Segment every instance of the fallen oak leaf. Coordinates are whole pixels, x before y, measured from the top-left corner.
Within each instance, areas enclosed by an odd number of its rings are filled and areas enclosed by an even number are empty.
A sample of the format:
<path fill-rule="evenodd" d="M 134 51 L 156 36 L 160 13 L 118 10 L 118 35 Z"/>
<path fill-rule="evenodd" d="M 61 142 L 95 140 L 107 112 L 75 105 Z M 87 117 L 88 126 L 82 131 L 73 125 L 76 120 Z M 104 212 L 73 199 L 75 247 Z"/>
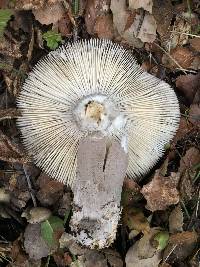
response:
<path fill-rule="evenodd" d="M 157 210 L 164 210 L 169 206 L 173 204 L 177 204 L 179 201 L 179 194 L 176 188 L 177 184 L 179 180 L 179 173 L 171 173 L 171 175 L 167 177 L 165 177 L 160 174 L 160 170 L 157 170 L 154 176 L 152 181 L 147 184 L 143 186 L 141 192 L 147 201 L 147 203 L 146 208 L 152 211 L 153 212 Z"/>

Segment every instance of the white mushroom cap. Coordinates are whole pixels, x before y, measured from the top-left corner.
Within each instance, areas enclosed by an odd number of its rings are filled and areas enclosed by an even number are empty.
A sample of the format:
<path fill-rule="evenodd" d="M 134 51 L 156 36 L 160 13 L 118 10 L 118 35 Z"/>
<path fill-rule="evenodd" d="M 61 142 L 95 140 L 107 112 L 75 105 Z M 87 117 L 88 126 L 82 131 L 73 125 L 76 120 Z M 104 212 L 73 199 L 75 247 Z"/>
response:
<path fill-rule="evenodd" d="M 148 172 L 164 152 L 164 147 L 172 138 L 178 126 L 180 113 L 177 98 L 173 90 L 168 84 L 145 72 L 140 68 L 131 54 L 119 45 L 107 40 L 92 39 L 88 41 L 79 41 L 75 43 L 62 46 L 49 54 L 37 63 L 27 79 L 17 100 L 17 104 L 21 111 L 22 115 L 17 122 L 21 129 L 25 147 L 37 165 L 52 177 L 67 184 L 72 185 L 76 176 L 77 152 L 80 139 L 94 132 L 100 132 L 105 136 L 116 138 L 123 143 L 127 136 L 129 160 L 127 174 L 131 177 L 136 178 Z"/>

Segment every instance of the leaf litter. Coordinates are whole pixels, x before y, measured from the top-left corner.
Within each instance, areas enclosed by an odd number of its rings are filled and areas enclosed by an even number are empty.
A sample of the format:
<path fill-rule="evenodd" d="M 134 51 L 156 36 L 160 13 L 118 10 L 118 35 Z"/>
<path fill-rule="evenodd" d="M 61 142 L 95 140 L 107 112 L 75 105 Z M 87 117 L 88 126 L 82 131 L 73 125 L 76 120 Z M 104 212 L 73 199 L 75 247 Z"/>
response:
<path fill-rule="evenodd" d="M 187 1 L 131 0 L 86 0 L 61 1 L 57 0 L 39 1 L 26 0 L 14 1 L 2 0 L 0 4 L 0 34 L 1 38 L 0 51 L 0 137 L 0 171 L 1 179 L 0 224 L 1 228 L 0 259 L 4 266 L 43 266 L 43 263 L 53 266 L 109 266 L 122 267 L 124 261 L 128 267 L 141 267 L 197 266 L 199 250 L 197 245 L 200 231 L 200 134 L 199 130 L 200 112 L 200 81 L 199 77 L 200 61 L 199 49 L 200 45 L 200 14 L 198 1 Z M 126 178 L 123 186 L 122 201 L 123 210 L 116 241 L 111 248 L 100 251 L 82 248 L 71 239 L 69 228 L 72 204 L 72 193 L 70 189 L 51 179 L 35 167 L 28 165 L 31 160 L 23 151 L 15 121 L 20 114 L 16 109 L 15 101 L 26 76 L 39 59 L 55 48 L 62 42 L 91 37 L 107 38 L 119 43 L 130 50 L 145 70 L 164 79 L 173 86 L 178 97 L 182 116 L 178 130 L 171 144 L 167 144 L 165 155 L 153 170 L 138 182 Z M 8 232 L 12 231 L 12 239 Z M 36 199 L 34 203 L 31 195 Z"/>

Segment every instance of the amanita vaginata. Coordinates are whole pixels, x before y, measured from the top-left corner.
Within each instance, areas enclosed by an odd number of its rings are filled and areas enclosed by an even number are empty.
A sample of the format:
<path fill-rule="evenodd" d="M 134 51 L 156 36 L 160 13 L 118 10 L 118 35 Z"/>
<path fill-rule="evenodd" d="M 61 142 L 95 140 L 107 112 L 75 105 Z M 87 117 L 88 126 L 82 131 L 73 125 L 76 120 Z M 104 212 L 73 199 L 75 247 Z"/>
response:
<path fill-rule="evenodd" d="M 119 45 L 107 40 L 92 39 L 88 41 L 80 41 L 62 46 L 39 61 L 29 75 L 17 100 L 17 104 L 22 115 L 17 121 L 22 133 L 23 140 L 25 147 L 36 164 L 51 177 L 71 186 L 74 194 L 74 208 L 71 223 L 71 229 L 77 240 L 82 244 L 92 248 L 96 247 L 101 248 L 110 245 L 115 237 L 120 211 L 120 198 L 123 181 L 125 174 L 132 178 L 137 179 L 149 171 L 162 155 L 164 151 L 164 147 L 174 135 L 179 123 L 179 107 L 176 95 L 173 90 L 168 84 L 145 72 L 140 68 L 131 54 Z"/>

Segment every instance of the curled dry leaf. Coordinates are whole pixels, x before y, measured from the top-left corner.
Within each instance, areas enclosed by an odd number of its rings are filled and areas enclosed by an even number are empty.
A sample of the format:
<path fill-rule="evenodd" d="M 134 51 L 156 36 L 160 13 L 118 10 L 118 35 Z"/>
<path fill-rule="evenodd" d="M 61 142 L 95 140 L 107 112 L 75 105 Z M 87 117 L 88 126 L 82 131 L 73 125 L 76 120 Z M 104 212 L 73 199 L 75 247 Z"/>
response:
<path fill-rule="evenodd" d="M 163 260 L 167 259 L 167 262 L 172 263 L 176 261 L 177 260 L 181 261 L 187 258 L 192 253 L 195 248 L 197 244 L 198 239 L 198 235 L 196 232 L 192 232 L 187 231 L 179 233 L 176 234 L 172 234 L 169 239 L 168 244 L 164 251 Z"/>
<path fill-rule="evenodd" d="M 129 0 L 129 8 L 132 9 L 137 9 L 142 8 L 150 13 L 152 13 L 153 1 L 151 0 Z"/>
<path fill-rule="evenodd" d="M 152 211 L 152 212 L 158 210 L 164 210 L 169 206 L 173 204 L 177 204 L 179 201 L 179 196 L 178 192 L 176 188 L 179 178 L 179 174 L 177 173 L 171 173 L 171 176 L 165 177 L 162 176 L 159 172 L 159 170 L 157 170 L 152 181 L 145 185 L 143 187 L 141 191 L 143 195 L 147 201 L 147 205 L 146 208 Z"/>
<path fill-rule="evenodd" d="M 0 158 L 1 160 L 13 163 L 17 162 L 18 163 L 25 163 L 29 160 L 28 159 L 20 147 L 7 136 L 1 131 L 0 132 Z"/>
<path fill-rule="evenodd" d="M 180 68 L 181 65 L 181 68 L 186 69 L 190 68 L 191 65 L 194 59 L 194 56 L 192 51 L 191 51 L 186 47 L 176 47 L 176 48 L 171 50 L 170 53 L 171 57 L 175 60 L 173 60 L 166 54 L 164 54 L 162 58 L 162 62 L 165 66 L 166 67 L 171 69 Z"/>
<path fill-rule="evenodd" d="M 50 25 L 48 24 L 53 24 L 55 25 L 62 17 L 65 13 L 66 11 L 63 6 L 61 2 L 56 2 L 55 4 L 49 5 L 45 5 L 43 8 L 35 10 L 32 11 L 34 15 L 36 20 L 38 20 L 41 24 Z"/>
<path fill-rule="evenodd" d="M 176 86 L 180 92 L 184 94 L 186 98 L 189 102 L 190 103 L 192 103 L 198 91 L 200 91 L 200 73 L 199 73 L 195 75 L 194 74 L 190 74 L 184 75 L 179 76 L 176 80 Z"/>
<path fill-rule="evenodd" d="M 183 213 L 180 205 L 177 205 L 172 211 L 169 217 L 169 229 L 170 233 L 182 232 L 183 230 Z"/>

